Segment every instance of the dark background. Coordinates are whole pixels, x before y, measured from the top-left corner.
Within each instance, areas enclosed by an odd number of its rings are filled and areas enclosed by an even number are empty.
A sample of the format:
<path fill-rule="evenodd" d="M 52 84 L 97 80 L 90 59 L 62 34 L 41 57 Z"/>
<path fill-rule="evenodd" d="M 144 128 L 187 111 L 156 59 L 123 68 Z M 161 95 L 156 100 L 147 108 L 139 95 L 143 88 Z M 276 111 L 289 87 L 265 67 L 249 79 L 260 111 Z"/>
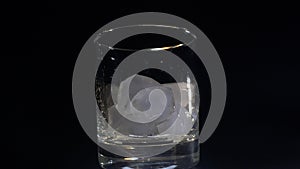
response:
<path fill-rule="evenodd" d="M 196 168 L 213 169 L 238 169 L 242 168 L 275 169 L 293 169 L 300 168 L 299 96 L 300 92 L 299 67 L 300 21 L 299 14 L 294 8 L 281 6 L 277 8 L 269 6 L 259 8 L 246 5 L 216 8 L 217 5 L 198 5 L 192 2 L 176 2 L 163 4 L 159 3 L 141 2 L 135 5 L 125 3 L 101 1 L 97 3 L 57 3 L 51 2 L 39 4 L 35 3 L 11 4 L 11 9 L 4 12 L 3 16 L 7 22 L 3 27 L 8 29 L 3 34 L 9 47 L 2 54 L 13 61 L 13 65 L 10 70 L 16 70 L 12 76 L 14 91 L 14 111 L 10 115 L 13 121 L 14 133 L 14 144 L 10 148 L 15 158 L 13 164 L 28 169 L 42 168 L 47 169 L 93 169 L 100 168 L 97 159 L 97 147 L 82 130 L 74 112 L 71 89 L 73 68 L 77 57 L 86 40 L 96 31 L 108 22 L 128 14 L 147 11 L 164 12 L 176 15 L 190 21 L 201 29 L 209 38 L 217 50 L 223 63 L 226 73 L 228 88 L 228 94 L 227 103 L 223 117 L 216 131 L 208 141 L 201 145 L 201 161 Z"/>

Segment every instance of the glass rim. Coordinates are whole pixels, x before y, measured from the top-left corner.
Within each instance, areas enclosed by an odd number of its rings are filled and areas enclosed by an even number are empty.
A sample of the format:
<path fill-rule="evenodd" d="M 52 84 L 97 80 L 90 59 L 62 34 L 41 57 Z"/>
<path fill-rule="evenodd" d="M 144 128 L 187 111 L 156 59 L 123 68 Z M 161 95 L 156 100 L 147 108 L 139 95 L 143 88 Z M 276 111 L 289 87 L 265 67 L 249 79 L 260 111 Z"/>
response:
<path fill-rule="evenodd" d="M 107 29 L 97 34 L 96 38 L 94 39 L 94 43 L 95 43 L 100 46 L 106 47 L 111 50 L 130 51 L 158 51 L 172 49 L 185 46 L 189 46 L 194 43 L 197 39 L 197 36 L 190 31 L 186 28 L 182 27 L 168 25 L 150 24 L 136 24 L 134 25 L 129 25 L 123 26 Z M 185 34 L 190 37 L 190 40 L 187 42 L 183 42 L 176 44 L 168 46 L 162 46 L 147 48 L 142 49 L 128 48 L 124 48 L 114 47 L 108 44 L 99 42 L 99 39 L 105 35 L 112 33 L 117 30 L 119 30 L 127 28 L 133 28 L 135 27 L 148 27 L 167 28 L 172 29 L 176 31 L 178 31 Z"/>

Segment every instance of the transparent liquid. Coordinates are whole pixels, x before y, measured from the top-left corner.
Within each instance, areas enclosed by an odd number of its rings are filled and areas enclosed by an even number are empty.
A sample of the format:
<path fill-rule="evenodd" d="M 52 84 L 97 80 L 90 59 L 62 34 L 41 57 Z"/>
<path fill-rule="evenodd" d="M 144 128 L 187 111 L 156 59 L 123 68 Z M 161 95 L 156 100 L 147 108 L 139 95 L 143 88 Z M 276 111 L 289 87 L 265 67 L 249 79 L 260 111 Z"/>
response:
<path fill-rule="evenodd" d="M 129 156 L 120 156 L 115 154 L 100 147 L 98 149 L 99 162 L 103 168 L 114 169 L 118 168 L 123 169 L 128 169 L 137 168 L 142 169 L 157 168 L 164 169 L 182 168 L 186 169 L 194 166 L 198 163 L 199 159 L 199 149 L 200 149 L 198 140 L 197 127 L 198 123 L 195 123 L 194 127 L 188 135 L 181 136 L 179 135 L 172 135 L 168 134 L 164 135 L 148 136 L 137 136 L 129 135 L 129 136 L 121 134 L 116 131 L 105 125 L 100 121 L 105 119 L 103 117 L 98 115 L 98 138 L 99 144 L 104 145 L 110 149 L 113 149 L 119 152 L 126 152 Z M 152 155 L 157 151 L 158 152 L 156 155 Z M 166 150 L 161 153 L 162 149 Z M 151 156 L 148 156 L 150 152 Z"/>
<path fill-rule="evenodd" d="M 199 160 L 199 145 L 198 141 L 199 131 L 199 127 L 198 118 L 188 111 L 187 110 L 189 106 L 188 102 L 184 102 L 184 110 L 182 107 L 176 116 L 172 116 L 177 120 L 169 122 L 172 115 L 156 125 L 149 127 L 144 127 L 149 124 L 140 125 L 140 127 L 132 126 L 125 120 L 119 120 L 120 116 L 113 111 L 112 106 L 108 106 L 103 103 L 105 103 L 100 97 L 99 101 L 99 105 L 102 111 L 98 110 L 97 115 L 97 126 L 98 142 L 102 146 L 98 148 L 99 152 L 99 162 L 103 168 L 124 169 L 128 169 L 137 168 L 142 169 L 157 168 L 164 169 L 182 168 L 186 169 L 195 166 Z M 186 91 L 186 83 L 179 83 L 183 96 L 187 96 Z M 164 131 L 159 131 L 159 125 L 170 127 Z M 105 90 L 101 90 L 102 98 L 106 98 Z M 169 107 L 170 113 L 179 109 Z M 112 124 L 115 120 L 115 126 L 112 126 Z M 186 132 L 188 134 L 181 134 Z M 173 84 L 167 84 L 170 86 Z M 122 114 L 124 112 L 118 112 Z"/>
<path fill-rule="evenodd" d="M 153 149 L 158 149 L 163 148 L 167 146 L 172 146 L 172 148 L 168 150 L 163 153 L 153 156 L 149 157 L 121 157 L 113 154 L 99 147 L 98 149 L 99 161 L 103 168 L 112 169 L 120 168 L 121 169 L 130 169 L 134 168 L 143 169 L 151 169 L 149 168 L 158 169 L 167 169 L 180 168 L 184 169 L 191 168 L 197 164 L 199 160 L 199 146 L 198 139 L 192 136 L 188 136 L 178 144 L 175 139 L 173 142 L 171 139 L 155 138 L 148 138 L 136 140 L 116 140 L 117 144 L 110 143 L 110 145 L 126 150 L 130 149 L 132 151 L 140 150 L 147 151 L 153 151 Z"/>

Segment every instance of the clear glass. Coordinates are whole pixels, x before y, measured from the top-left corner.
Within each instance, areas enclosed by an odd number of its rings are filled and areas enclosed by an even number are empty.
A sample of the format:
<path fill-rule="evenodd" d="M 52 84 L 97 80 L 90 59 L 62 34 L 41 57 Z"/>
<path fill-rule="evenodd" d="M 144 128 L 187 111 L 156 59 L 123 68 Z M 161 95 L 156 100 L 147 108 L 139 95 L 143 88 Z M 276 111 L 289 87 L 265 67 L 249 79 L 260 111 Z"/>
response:
<path fill-rule="evenodd" d="M 97 114 L 97 131 L 99 144 L 107 148 L 99 147 L 98 150 L 100 164 L 104 168 L 123 169 L 140 168 L 164 168 L 168 169 L 179 168 L 190 168 L 196 165 L 199 160 L 199 151 L 200 149 L 198 141 L 199 133 L 199 115 L 198 117 L 200 99 L 197 82 L 190 67 L 189 63 L 193 62 L 193 58 L 197 58 L 190 48 L 197 41 L 196 36 L 186 29 L 174 26 L 156 25 L 131 25 L 107 30 L 98 35 L 94 42 L 98 52 L 97 58 L 101 59 L 101 63 L 97 70 L 95 85 L 95 91 L 98 109 Z M 110 40 L 110 36 L 127 33 L 129 29 L 137 32 L 138 35 L 130 36 L 115 45 Z M 183 41 L 171 38 L 172 34 L 182 34 Z M 167 32 L 171 36 L 160 35 L 160 32 Z M 151 32 L 144 34 L 138 33 L 145 30 Z"/>

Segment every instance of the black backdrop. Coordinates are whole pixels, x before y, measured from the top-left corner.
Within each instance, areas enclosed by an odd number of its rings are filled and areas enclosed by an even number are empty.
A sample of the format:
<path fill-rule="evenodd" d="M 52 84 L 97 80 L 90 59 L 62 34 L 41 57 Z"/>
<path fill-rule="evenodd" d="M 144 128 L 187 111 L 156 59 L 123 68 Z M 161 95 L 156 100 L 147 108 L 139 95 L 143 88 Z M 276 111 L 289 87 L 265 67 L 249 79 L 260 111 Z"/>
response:
<path fill-rule="evenodd" d="M 136 7 L 131 4 L 103 1 L 96 3 L 67 3 L 63 4 L 51 2 L 40 4 L 30 3 L 12 4 L 12 8 L 5 13 L 8 22 L 5 26 L 13 34 L 8 34 L 7 43 L 10 47 L 3 53 L 5 57 L 11 58 L 17 71 L 12 77 L 14 81 L 14 113 L 11 113 L 14 129 L 14 146 L 10 147 L 15 157 L 15 163 L 27 169 L 41 168 L 46 169 L 94 169 L 99 168 L 96 145 L 86 136 L 77 119 L 73 107 L 71 90 L 73 67 L 80 51 L 85 42 L 94 32 L 107 23 L 122 16 L 138 12 L 149 11 L 165 12 L 179 16 L 188 20 L 198 26 L 210 39 L 219 53 L 226 72 L 228 87 L 228 97 L 225 112 L 220 124 L 213 136 L 205 143 L 201 145 L 201 161 L 196 168 L 215 169 L 265 168 L 270 169 L 284 168 L 289 169 L 300 168 L 299 103 L 299 88 L 300 84 L 299 75 L 299 54 L 300 34 L 299 15 L 293 10 L 289 8 L 246 8 L 242 7 L 220 10 L 213 6 L 197 5 L 190 2 L 173 3 L 167 4 L 144 3 L 140 2 Z"/>

